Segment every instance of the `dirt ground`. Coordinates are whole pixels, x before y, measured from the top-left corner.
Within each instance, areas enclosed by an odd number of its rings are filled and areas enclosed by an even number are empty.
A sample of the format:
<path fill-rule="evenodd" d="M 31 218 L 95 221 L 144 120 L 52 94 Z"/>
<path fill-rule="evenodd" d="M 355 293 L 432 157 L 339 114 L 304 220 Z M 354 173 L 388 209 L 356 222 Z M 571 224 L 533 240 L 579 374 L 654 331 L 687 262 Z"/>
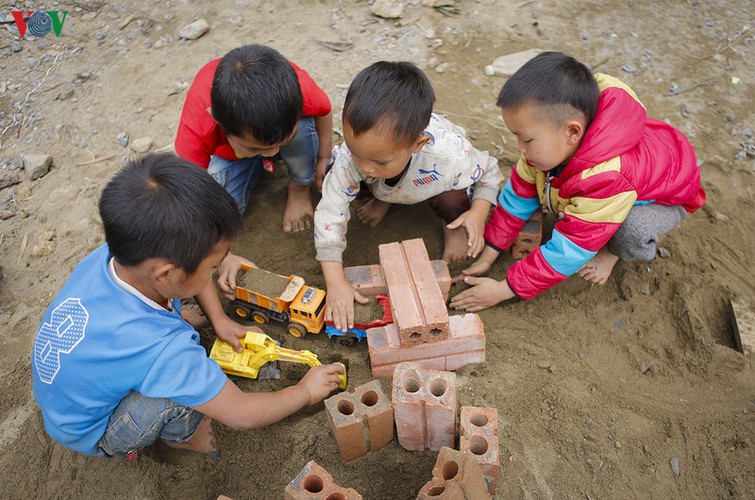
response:
<path fill-rule="evenodd" d="M 133 152 L 119 145 L 118 135 L 153 138 L 153 150 L 171 146 L 187 88 L 199 67 L 241 43 L 268 43 L 309 71 L 333 100 L 336 132 L 346 88 L 357 71 L 378 59 L 414 61 L 428 72 L 438 95 L 436 110 L 466 128 L 476 146 L 496 154 L 507 177 L 515 154 L 513 137 L 505 130 L 494 102 L 504 78 L 484 75 L 483 68 L 499 56 L 531 48 L 562 50 L 632 85 L 652 116 L 669 121 L 690 136 L 700 161 L 709 203 L 661 242 L 668 253 L 649 264 L 619 264 L 611 280 L 602 288 L 574 278 L 531 301 L 510 303 L 481 313 L 487 333 L 487 362 L 458 370 L 459 398 L 462 405 L 494 406 L 499 410 L 501 469 L 498 498 L 697 498 L 752 497 L 755 486 L 755 372 L 752 361 L 735 350 L 728 305 L 732 297 L 755 301 L 755 235 L 755 167 L 752 142 L 755 72 L 752 3 L 746 0 L 628 1 L 613 0 L 457 1 L 457 14 L 408 1 L 398 23 L 371 16 L 369 2 L 355 0 L 282 2 L 241 0 L 140 2 L 127 0 L 112 4 L 100 1 L 61 2 L 54 8 L 71 10 L 60 37 L 17 40 L 5 29 L 0 30 L 0 175 L 20 169 L 23 154 L 47 153 L 53 156 L 53 170 L 37 181 L 27 179 L 0 192 L 0 260 L 3 276 L 0 287 L 0 497 L 7 498 L 213 498 L 222 493 L 237 498 L 281 498 L 284 487 L 309 460 L 315 459 L 343 485 L 355 488 L 367 498 L 413 498 L 430 476 L 436 453 L 407 453 L 396 443 L 349 463 L 341 463 L 321 404 L 265 429 L 239 433 L 215 426 L 223 458 L 216 463 L 156 446 L 141 453 L 138 461 L 82 457 L 50 441 L 30 392 L 30 348 L 42 314 L 76 263 L 104 240 L 95 205 L 103 185 Z M 245 218 L 246 230 L 232 248 L 272 272 L 302 275 L 310 284 L 323 285 L 310 234 L 287 235 L 278 230 L 285 199 L 285 169 L 259 183 Z M 345 263 L 353 265 L 377 262 L 377 244 L 423 236 L 434 259 L 440 257 L 441 232 L 426 206 L 395 208 L 379 228 L 371 232 L 354 219 Z M 277 324 L 267 330 L 287 347 L 310 349 L 325 358 L 348 358 L 351 388 L 371 379 L 365 344 L 345 348 L 321 336 L 294 340 Z M 281 382 L 240 382 L 245 391 L 273 390 L 297 381 L 304 369 L 285 364 Z M 195 41 L 178 40 L 177 30 L 200 17 L 209 21 L 211 31 Z M 26 2 L 2 3 L 0 14 L 26 6 Z M 492 274 L 500 279 L 511 261 L 508 257 Z M 678 458 L 678 477 L 669 463 Z"/>

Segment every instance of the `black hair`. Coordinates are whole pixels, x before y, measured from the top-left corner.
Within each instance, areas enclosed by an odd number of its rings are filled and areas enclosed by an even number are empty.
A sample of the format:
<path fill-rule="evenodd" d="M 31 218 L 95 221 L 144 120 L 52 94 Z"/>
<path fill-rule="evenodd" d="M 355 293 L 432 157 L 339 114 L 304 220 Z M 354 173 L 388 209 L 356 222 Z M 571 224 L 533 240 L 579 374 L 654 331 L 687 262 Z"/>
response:
<path fill-rule="evenodd" d="M 357 136 L 377 126 L 382 126 L 393 131 L 394 138 L 404 144 L 410 144 L 422 134 L 430 119 L 435 98 L 433 89 L 426 75 L 414 64 L 407 62 L 394 62 L 380 61 L 362 70 L 352 82 L 346 96 L 343 111 L 343 121 L 348 123 L 350 127 Z"/>
<path fill-rule="evenodd" d="M 235 239 L 242 227 L 242 217 L 232 196 L 205 171 L 195 165 L 172 154 L 148 154 L 130 162 L 111 179 L 103 190 L 99 203 L 99 209 L 104 227 L 106 241 L 113 256 L 123 266 L 135 266 L 150 258 L 165 258 L 189 274 L 195 272 L 199 265 L 212 251 L 219 241 Z"/>
<path fill-rule="evenodd" d="M 586 117 L 586 127 L 593 121 L 597 110 L 600 92 L 597 82 L 587 66 L 571 57 L 559 52 L 543 52 L 526 63 L 507 80 L 500 93 L 496 105 L 502 109 L 513 108 L 530 103 L 543 106 L 546 113 L 556 126 L 580 112 Z"/>
<path fill-rule="evenodd" d="M 281 142 L 288 138 L 301 118 L 303 106 L 303 98 L 297 75 L 290 62 L 274 49 L 262 45 L 250 44 L 233 49 L 222 58 L 216 70 L 211 90 L 211 101 L 212 115 L 226 135 L 241 137 L 251 135 L 255 140 L 264 145 L 273 145 Z"/>

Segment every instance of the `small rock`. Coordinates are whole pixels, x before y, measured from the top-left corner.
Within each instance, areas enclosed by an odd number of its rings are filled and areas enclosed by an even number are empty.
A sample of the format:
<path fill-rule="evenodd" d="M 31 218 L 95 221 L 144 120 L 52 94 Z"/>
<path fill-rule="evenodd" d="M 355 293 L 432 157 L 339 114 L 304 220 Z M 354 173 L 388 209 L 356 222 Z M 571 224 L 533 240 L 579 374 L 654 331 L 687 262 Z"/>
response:
<path fill-rule="evenodd" d="M 731 113 L 727 113 L 725 117 L 726 120 L 733 123 L 735 120 L 735 115 L 734 115 Z"/>
<path fill-rule="evenodd" d="M 148 137 L 141 137 L 143 138 L 138 138 L 134 140 L 131 144 L 131 148 L 134 152 L 139 153 L 146 153 L 152 148 L 153 142 L 152 138 Z"/>
<path fill-rule="evenodd" d="M 209 31 L 210 28 L 208 22 L 205 20 L 200 18 L 192 23 L 187 25 L 180 29 L 178 33 L 178 37 L 188 40 L 193 40 L 197 39 Z"/>
<path fill-rule="evenodd" d="M 681 471 L 680 461 L 678 457 L 672 457 L 670 460 L 670 465 L 673 475 L 679 478 Z"/>
<path fill-rule="evenodd" d="M 443 45 L 443 40 L 439 38 L 437 38 L 428 44 L 429 48 L 433 49 L 437 49 Z"/>
<path fill-rule="evenodd" d="M 585 359 L 585 355 L 584 352 L 580 352 L 579 351 L 578 356 L 580 360 L 584 360 Z"/>
<path fill-rule="evenodd" d="M 401 18 L 403 14 L 404 2 L 395 0 L 375 0 L 370 9 L 373 15 L 383 18 L 392 19 Z"/>
<path fill-rule="evenodd" d="M 640 371 L 642 374 L 646 374 L 650 369 L 650 368 L 646 363 L 642 362 L 641 362 L 639 367 Z"/>
<path fill-rule="evenodd" d="M 623 324 L 621 320 L 620 319 L 616 319 L 614 322 L 615 329 L 616 328 L 622 328 Z"/>
<path fill-rule="evenodd" d="M 750 138 L 753 136 L 753 132 L 751 128 L 747 127 L 743 128 L 741 133 L 745 136 L 749 138 Z"/>
<path fill-rule="evenodd" d="M 69 89 L 65 91 L 58 94 L 55 99 L 58 100 L 63 101 L 71 98 L 74 94 L 74 90 L 73 89 Z"/>
<path fill-rule="evenodd" d="M 588 420 L 586 421 L 586 425 L 590 431 L 591 430 L 592 430 L 595 424 L 595 423 L 591 417 L 588 417 Z"/>
<path fill-rule="evenodd" d="M 740 150 L 742 151 L 737 152 L 734 158 L 736 161 L 740 161 L 745 159 L 747 158 L 747 154 L 745 150 Z"/>
<path fill-rule="evenodd" d="M 658 250 L 659 256 L 662 258 L 669 258 L 671 255 L 670 251 L 664 247 L 659 247 Z"/>
<path fill-rule="evenodd" d="M 538 49 L 530 49 L 525 51 L 510 54 L 498 57 L 492 63 L 494 74 L 504 76 L 511 76 L 528 61 L 538 55 L 541 51 Z"/>
<path fill-rule="evenodd" d="M 549 373 L 553 374 L 556 370 L 555 366 L 552 365 L 547 368 L 547 369 Z"/>
<path fill-rule="evenodd" d="M 428 61 L 428 67 L 430 68 L 434 68 L 438 66 L 439 65 L 439 61 L 437 57 L 431 57 Z"/>
<path fill-rule="evenodd" d="M 444 73 L 448 69 L 450 65 L 447 61 L 438 65 L 434 68 L 435 72 L 440 74 Z"/>
<path fill-rule="evenodd" d="M 581 40 L 585 41 L 589 39 L 589 34 L 586 32 L 581 32 L 580 35 L 579 34 Z"/>
<path fill-rule="evenodd" d="M 91 78 L 91 73 L 87 72 L 82 72 L 77 74 L 75 80 L 78 82 L 85 82 Z"/>
<path fill-rule="evenodd" d="M 494 76 L 495 74 L 495 69 L 492 65 L 488 65 L 484 67 L 484 74 L 488 76 Z"/>
<path fill-rule="evenodd" d="M 7 90 L 7 86 L 6 82 L 0 82 L 0 95 L 4 94 Z"/>
<path fill-rule="evenodd" d="M 645 283 L 643 284 L 642 284 L 639 291 L 644 295 L 646 295 L 646 296 L 651 294 L 651 290 L 649 284 Z"/>
<path fill-rule="evenodd" d="M 168 45 L 173 42 L 172 37 L 166 35 L 162 35 L 153 45 L 153 47 L 157 49 L 161 48 Z"/>
<path fill-rule="evenodd" d="M 127 147 L 129 143 L 129 137 L 127 133 L 126 132 L 122 132 L 117 135 L 117 139 L 118 143 L 121 147 Z"/>
<path fill-rule="evenodd" d="M 38 244 L 33 247 L 31 251 L 31 257 L 42 257 L 50 255 L 53 251 L 53 247 L 50 241 L 42 244 Z"/>
<path fill-rule="evenodd" d="M 547 370 L 548 369 L 551 367 L 551 363 L 544 361 L 540 361 L 542 362 L 538 362 L 537 365 L 538 368 Z"/>
<path fill-rule="evenodd" d="M 103 31 L 98 31 L 94 33 L 94 36 L 95 40 L 99 41 L 103 41 L 105 39 L 106 35 L 107 34 Z"/>
<path fill-rule="evenodd" d="M 20 52 L 22 49 L 20 42 L 14 40 L 11 45 L 11 50 L 16 53 Z"/>
<path fill-rule="evenodd" d="M 632 65 L 626 64 L 622 66 L 621 67 L 622 71 L 626 72 L 627 73 L 632 74 L 636 72 L 636 70 Z"/>
<path fill-rule="evenodd" d="M 26 173 L 30 180 L 35 180 L 41 178 L 49 172 L 51 164 L 52 158 L 50 155 L 44 154 L 29 154 L 24 156 L 23 163 Z"/>
<path fill-rule="evenodd" d="M 622 446 L 619 440 L 615 441 L 614 446 L 618 451 L 619 448 L 620 450 Z"/>

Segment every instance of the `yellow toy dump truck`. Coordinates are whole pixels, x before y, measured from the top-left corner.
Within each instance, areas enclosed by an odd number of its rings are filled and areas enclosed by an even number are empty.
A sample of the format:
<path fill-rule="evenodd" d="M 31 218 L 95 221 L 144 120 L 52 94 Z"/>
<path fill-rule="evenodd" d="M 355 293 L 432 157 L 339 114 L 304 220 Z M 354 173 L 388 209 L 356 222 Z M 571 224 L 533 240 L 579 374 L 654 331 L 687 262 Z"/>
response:
<path fill-rule="evenodd" d="M 235 352 L 231 346 L 220 339 L 216 339 L 210 353 L 210 358 L 216 361 L 225 373 L 248 378 L 256 379 L 263 365 L 277 361 L 284 361 L 300 363 L 312 366 L 317 366 L 321 364 L 316 355 L 308 350 L 299 351 L 280 347 L 272 338 L 262 333 L 252 332 L 247 332 L 241 343 L 243 349 L 241 353 Z M 343 368 L 343 374 L 339 374 L 339 389 L 345 389 L 347 382 L 346 370 L 345 365 L 341 364 Z"/>
<path fill-rule="evenodd" d="M 320 333 L 324 324 L 325 291 L 306 285 L 303 278 L 294 275 L 284 276 L 242 264 L 243 275 L 239 278 L 235 292 L 234 308 L 237 315 L 242 318 L 250 318 L 263 325 L 272 319 L 286 323 L 288 332 L 298 339 L 308 333 Z"/>

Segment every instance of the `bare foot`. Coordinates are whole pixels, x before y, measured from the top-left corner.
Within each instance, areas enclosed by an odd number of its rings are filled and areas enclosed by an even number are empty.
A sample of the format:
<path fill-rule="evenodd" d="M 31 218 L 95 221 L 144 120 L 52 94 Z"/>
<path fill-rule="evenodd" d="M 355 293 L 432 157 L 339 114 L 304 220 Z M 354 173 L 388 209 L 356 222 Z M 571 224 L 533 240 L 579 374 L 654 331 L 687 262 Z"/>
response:
<path fill-rule="evenodd" d="M 602 285 L 605 284 L 610 276 L 615 265 L 618 261 L 619 257 L 613 254 L 604 246 L 587 264 L 578 271 L 578 275 L 587 281 Z"/>
<path fill-rule="evenodd" d="M 356 210 L 356 214 L 360 221 L 369 227 L 374 228 L 382 221 L 391 205 L 392 204 L 376 199 L 374 197 Z"/>
<path fill-rule="evenodd" d="M 212 420 L 205 415 L 192 436 L 188 441 L 181 443 L 172 443 L 164 441 L 166 445 L 172 448 L 192 451 L 205 454 L 216 452 L 214 437 L 211 424 Z"/>
<path fill-rule="evenodd" d="M 190 324 L 196 330 L 207 327 L 210 323 L 198 305 L 194 304 L 190 304 L 186 305 L 182 305 L 181 312 L 182 318 Z"/>
<path fill-rule="evenodd" d="M 311 228 L 312 220 L 314 214 L 314 210 L 311 197 L 310 186 L 303 186 L 291 180 L 288 185 L 288 196 L 283 218 L 282 228 L 285 232 L 290 233 L 297 232 Z"/>
<path fill-rule="evenodd" d="M 461 227 L 454 229 L 448 229 L 444 224 L 443 228 L 444 244 L 444 249 L 442 259 L 447 263 L 452 263 L 469 259 L 467 255 L 468 248 L 468 238 L 465 229 Z"/>

